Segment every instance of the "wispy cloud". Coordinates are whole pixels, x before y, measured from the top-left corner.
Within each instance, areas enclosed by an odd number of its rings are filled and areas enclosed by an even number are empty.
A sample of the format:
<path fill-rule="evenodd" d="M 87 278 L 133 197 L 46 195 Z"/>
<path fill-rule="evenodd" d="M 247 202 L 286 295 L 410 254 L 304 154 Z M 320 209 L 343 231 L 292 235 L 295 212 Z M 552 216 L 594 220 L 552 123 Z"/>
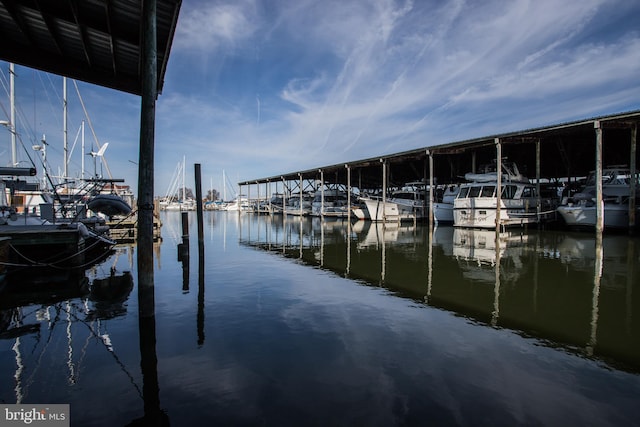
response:
<path fill-rule="evenodd" d="M 365 2 L 334 0 L 212 1 L 184 0 L 161 96 L 157 103 L 156 134 L 156 170 L 171 171 L 184 153 L 189 162 L 202 161 L 205 173 L 218 174 L 223 167 L 242 181 L 441 143 L 639 108 L 640 31 L 635 18 L 640 12 L 638 3 L 618 0 L 467 1 L 372 0 Z M 139 102 L 134 98 L 88 89 L 84 93 L 102 139 L 113 141 L 109 149 L 131 160 L 137 157 L 136 121 L 139 116 Z M 165 188 L 170 178 L 159 172 L 156 177 L 158 188 Z"/>

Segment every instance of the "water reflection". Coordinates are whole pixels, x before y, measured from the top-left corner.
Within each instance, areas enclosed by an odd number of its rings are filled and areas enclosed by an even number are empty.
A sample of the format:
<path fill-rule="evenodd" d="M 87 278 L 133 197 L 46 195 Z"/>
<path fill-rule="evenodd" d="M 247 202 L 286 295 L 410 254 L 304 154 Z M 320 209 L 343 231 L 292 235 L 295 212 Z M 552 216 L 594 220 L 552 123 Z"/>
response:
<path fill-rule="evenodd" d="M 637 240 L 623 236 L 604 236 L 600 242 L 591 234 L 539 231 L 501 232 L 438 227 L 433 230 L 421 225 L 378 224 L 369 222 L 322 221 L 318 218 L 289 218 L 245 215 L 237 219 L 241 223 L 240 243 L 300 260 L 306 264 L 330 270 L 341 276 L 353 278 L 374 286 L 382 286 L 398 294 L 432 306 L 445 309 L 491 327 L 509 328 L 525 336 L 534 337 L 542 344 L 587 357 L 596 357 L 610 365 L 636 372 L 640 372 L 640 339 L 638 319 L 632 315 L 640 305 L 635 277 L 639 276 Z"/>
<path fill-rule="evenodd" d="M 134 394 L 141 396 L 140 389 L 133 379 L 133 375 L 119 358 L 118 349 L 126 343 L 112 341 L 108 325 L 115 319 L 124 317 L 128 310 L 128 301 L 133 287 L 131 246 L 115 247 L 114 255 L 85 271 L 76 271 L 59 281 L 53 275 L 48 281 L 44 279 L 15 281 L 8 283 L 0 298 L 0 340 L 14 341 L 11 346 L 13 362 L 3 358 L 3 366 L 7 369 L 16 368 L 13 374 L 14 384 L 12 397 L 7 396 L 3 390 L 2 401 L 17 403 L 28 402 L 48 402 L 46 396 L 50 390 L 42 387 L 39 378 L 43 375 L 56 384 L 74 387 L 92 379 L 83 375 L 87 365 L 93 365 L 87 356 L 92 350 L 107 357 L 112 363 L 102 360 L 108 366 L 115 366 L 130 378 Z M 56 368 L 63 354 L 65 369 Z"/>

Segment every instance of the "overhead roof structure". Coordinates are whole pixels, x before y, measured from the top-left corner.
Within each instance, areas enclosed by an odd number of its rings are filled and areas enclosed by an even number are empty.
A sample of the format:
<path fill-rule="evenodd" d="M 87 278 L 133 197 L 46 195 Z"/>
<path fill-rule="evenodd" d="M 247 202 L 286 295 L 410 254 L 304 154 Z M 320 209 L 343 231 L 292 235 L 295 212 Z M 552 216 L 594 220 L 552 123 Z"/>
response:
<path fill-rule="evenodd" d="M 142 64 L 143 35 L 142 30 L 142 9 L 144 0 L 0 0 L 0 58 L 6 61 L 141 96 L 143 75 Z M 182 0 L 157 0 L 157 82 L 158 94 L 162 91 L 165 72 Z"/>
<path fill-rule="evenodd" d="M 390 165 L 390 184 L 395 185 L 428 178 L 428 160 L 427 149 L 434 157 L 434 175 L 439 183 L 457 182 L 470 169 L 473 155 L 479 164 L 489 163 L 496 158 L 495 139 L 499 139 L 503 146 L 503 156 L 515 161 L 526 176 L 534 177 L 536 169 L 536 153 L 535 142 L 541 142 L 541 177 L 550 179 L 570 176 L 585 176 L 595 168 L 595 138 L 594 122 L 599 122 L 604 130 L 604 164 L 630 164 L 630 128 L 640 123 L 640 111 L 631 111 L 542 127 L 481 137 L 409 150 L 401 152 L 286 173 L 279 175 L 239 182 L 240 186 L 270 183 L 308 181 L 319 180 L 322 174 L 326 183 L 347 183 L 347 167 L 351 169 L 352 186 L 369 189 L 382 187 L 381 165 L 384 161 Z"/>

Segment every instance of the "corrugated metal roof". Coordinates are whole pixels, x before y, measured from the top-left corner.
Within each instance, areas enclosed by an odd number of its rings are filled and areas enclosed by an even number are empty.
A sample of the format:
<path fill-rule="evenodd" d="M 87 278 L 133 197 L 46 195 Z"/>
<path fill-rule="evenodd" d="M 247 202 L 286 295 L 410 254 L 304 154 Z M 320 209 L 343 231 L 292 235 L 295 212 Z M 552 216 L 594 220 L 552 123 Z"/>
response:
<path fill-rule="evenodd" d="M 10 62 L 134 94 L 140 95 L 142 86 L 141 57 L 142 12 L 143 0 L 1 0 L 0 5 L 0 58 Z M 182 0 L 157 0 L 157 38 L 158 94 L 162 89 L 165 71 Z"/>
<path fill-rule="evenodd" d="M 477 152 L 479 164 L 490 162 L 495 156 L 494 139 L 499 138 L 503 143 L 503 156 L 507 156 L 516 161 L 522 170 L 535 171 L 535 141 L 539 139 L 544 146 L 542 154 L 542 178 L 554 178 L 564 176 L 568 166 L 574 175 L 585 175 L 594 168 L 594 160 L 595 150 L 592 145 L 595 140 L 594 122 L 599 121 L 607 131 L 604 138 L 606 148 L 605 157 L 609 163 L 624 163 L 629 161 L 629 138 L 630 126 L 640 121 L 640 111 L 631 111 L 518 131 L 480 137 L 472 139 L 428 146 L 396 153 L 388 154 L 309 169 L 283 173 L 284 174 L 238 182 L 241 186 L 283 181 L 312 180 L 319 179 L 321 169 L 329 182 L 347 183 L 347 166 L 356 173 L 352 178 L 355 186 L 359 186 L 356 182 L 363 184 L 363 188 L 379 188 L 381 184 L 381 166 L 383 161 L 393 166 L 390 181 L 396 184 L 422 179 L 426 175 L 428 158 L 427 149 L 439 158 L 434 164 L 434 175 L 440 183 L 456 181 L 457 177 L 469 171 L 471 152 Z M 572 155 L 563 160 L 563 152 L 572 147 Z M 566 166 L 565 161 L 572 163 Z M 636 156 L 640 155 L 640 149 Z"/>

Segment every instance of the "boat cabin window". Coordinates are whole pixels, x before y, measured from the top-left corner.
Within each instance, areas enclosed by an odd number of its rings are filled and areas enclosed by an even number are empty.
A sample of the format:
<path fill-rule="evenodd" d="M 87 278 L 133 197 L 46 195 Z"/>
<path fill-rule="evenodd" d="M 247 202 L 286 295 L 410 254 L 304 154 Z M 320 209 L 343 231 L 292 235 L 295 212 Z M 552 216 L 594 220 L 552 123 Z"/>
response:
<path fill-rule="evenodd" d="M 467 198 L 469 191 L 469 187 L 461 187 L 460 192 L 459 190 L 458 198 Z"/>
<path fill-rule="evenodd" d="M 523 189 L 522 196 L 520 197 L 527 198 L 531 198 L 536 197 L 536 191 L 535 187 L 526 187 Z"/>
<path fill-rule="evenodd" d="M 513 199 L 515 196 L 517 188 L 517 186 L 513 185 L 504 185 L 502 189 L 502 196 L 500 196 L 504 199 Z"/>
<path fill-rule="evenodd" d="M 495 186 L 483 186 L 482 189 L 481 193 L 481 197 L 493 197 L 495 192 Z"/>
<path fill-rule="evenodd" d="M 478 186 L 473 186 L 475 187 L 471 187 L 469 193 L 468 197 L 471 198 L 475 198 L 479 196 L 480 192 L 480 191 L 482 187 Z"/>
<path fill-rule="evenodd" d="M 424 199 L 423 194 L 422 192 L 397 192 L 392 195 L 393 199 L 414 200 L 420 200 Z"/>

